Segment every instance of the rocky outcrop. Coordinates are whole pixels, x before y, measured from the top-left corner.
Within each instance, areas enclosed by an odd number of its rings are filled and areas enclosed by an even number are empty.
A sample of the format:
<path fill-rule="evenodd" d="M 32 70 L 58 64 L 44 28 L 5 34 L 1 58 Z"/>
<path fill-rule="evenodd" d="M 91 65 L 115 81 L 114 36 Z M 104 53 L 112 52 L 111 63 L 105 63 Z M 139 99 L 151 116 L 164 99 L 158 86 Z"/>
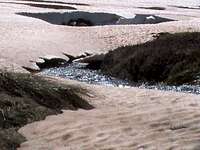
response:
<path fill-rule="evenodd" d="M 84 59 L 91 58 L 89 57 L 94 55 L 91 54 L 86 52 L 80 55 L 76 56 L 75 56 L 65 53 L 62 54 L 68 58 L 56 56 L 50 55 L 48 55 L 41 57 L 35 61 L 30 61 L 33 65 L 30 67 L 22 66 L 22 68 L 20 67 L 22 69 L 23 68 L 29 72 L 32 73 L 37 73 L 41 71 L 42 69 L 46 69 L 55 67 L 59 67 L 72 63 L 72 62 Z M 1 66 L 1 61 L 0 64 Z"/>
<path fill-rule="evenodd" d="M 198 78 L 200 71 L 200 42 L 200 33 L 180 33 L 172 34 L 164 33 L 160 35 L 154 40 L 144 44 L 131 46 L 122 47 L 110 52 L 106 55 L 101 68 L 103 72 L 123 79 L 127 79 L 138 82 L 139 81 L 163 82 L 169 84 L 177 84 L 190 83 L 195 82 Z"/>

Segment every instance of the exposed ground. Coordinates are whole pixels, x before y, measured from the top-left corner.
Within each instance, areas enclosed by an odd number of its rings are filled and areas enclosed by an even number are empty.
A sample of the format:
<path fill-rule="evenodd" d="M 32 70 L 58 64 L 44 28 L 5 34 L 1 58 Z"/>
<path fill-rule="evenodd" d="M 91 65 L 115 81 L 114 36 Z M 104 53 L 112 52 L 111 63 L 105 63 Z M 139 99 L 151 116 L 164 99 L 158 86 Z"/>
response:
<path fill-rule="evenodd" d="M 171 34 L 167 33 L 162 33 L 155 38 L 155 40 L 148 42 L 144 44 L 131 46 L 122 47 L 110 52 L 106 55 L 102 65 L 102 70 L 108 74 L 124 79 L 128 79 L 137 82 L 139 81 L 144 82 L 163 82 L 167 84 L 171 84 L 175 85 L 180 84 L 191 84 L 198 80 L 200 65 L 199 59 L 200 53 L 200 43 L 199 45 L 200 37 L 200 32 L 187 33 L 182 33 Z"/>
<path fill-rule="evenodd" d="M 43 119 L 46 115 L 57 113 L 52 108 L 49 114 L 47 104 L 43 105 L 40 100 L 49 100 L 51 97 L 56 100 L 63 102 L 63 99 L 72 97 L 68 95 L 63 98 L 63 90 L 56 91 L 50 84 L 51 91 L 39 82 L 39 86 L 34 86 L 33 91 L 29 90 L 31 86 L 38 82 L 38 77 L 33 77 L 29 75 L 24 76 L 19 74 L 18 78 L 4 78 L 0 81 L 9 81 L 8 84 L 1 83 L 1 102 L 9 102 L 2 105 L 3 112 L 8 111 L 14 121 L 23 122 L 15 128 L 10 128 L 0 131 L 2 144 L 0 148 L 10 149 L 14 149 L 22 142 L 26 140 L 19 149 L 30 150 L 72 149 L 76 150 L 107 149 L 155 149 L 184 149 L 196 150 L 200 149 L 200 133 L 199 129 L 200 119 L 200 96 L 196 95 L 134 88 L 118 88 L 88 85 L 73 81 L 58 79 L 53 79 L 56 86 L 61 84 L 67 86 L 71 85 L 82 89 L 86 89 L 87 93 L 85 103 L 89 104 L 95 108 L 91 110 L 85 110 L 79 109 L 76 111 L 64 110 L 63 114 L 48 117 L 44 120 L 29 124 L 19 129 L 19 133 L 15 131 L 23 125 L 33 121 Z M 27 72 L 20 67 L 23 66 L 38 69 L 34 62 L 40 57 L 51 55 L 58 56 L 62 58 L 67 58 L 63 53 L 78 55 L 85 52 L 94 53 L 104 53 L 124 45 L 130 45 L 141 44 L 154 39 L 156 34 L 162 32 L 167 32 L 171 33 L 180 32 L 200 32 L 200 19 L 199 1 L 191 0 L 184 1 L 182 0 L 173 1 L 175 0 L 142 0 L 110 0 L 106 1 L 98 0 L 76 0 L 44 1 L 24 0 L 10 1 L 1 1 L 0 6 L 0 56 L 1 60 L 0 67 L 6 69 L 9 64 L 12 72 L 18 70 Z M 164 18 L 168 18 L 176 21 L 157 24 L 133 25 L 111 25 L 95 27 L 71 27 L 64 25 L 56 25 L 37 18 L 23 16 L 17 14 L 22 12 L 33 13 L 64 13 L 72 11 L 64 8 L 73 8 L 82 11 L 112 13 L 128 18 L 133 18 L 135 14 L 154 15 Z M 15 117 L 16 107 L 9 106 L 16 106 L 22 109 L 23 103 L 32 105 L 25 106 L 25 110 L 34 114 L 39 111 L 31 111 L 38 108 L 39 103 L 44 114 L 38 119 L 34 117 L 25 116 L 21 117 Z M 74 105 L 74 100 L 72 105 L 59 105 L 59 109 L 70 108 Z M 16 92 L 22 95 L 10 95 L 10 93 Z M 12 124 L 6 123 L 9 127 L 13 127 Z M 31 77 L 31 82 L 25 77 Z M 14 105 L 18 100 L 20 105 Z M 48 94 L 43 96 L 40 96 L 46 93 L 46 89 Z M 75 101 L 83 99 L 78 97 Z M 12 87 L 3 88 L 7 85 Z M 58 106 L 56 101 L 53 105 Z"/>
<path fill-rule="evenodd" d="M 0 70 L 0 74 L 0 128 L 0 133 L 1 137 L 0 144 L 2 150 L 12 149 L 16 149 L 21 143 L 25 141 L 25 138 L 17 132 L 18 129 L 26 124 L 45 119 L 46 116 L 61 113 L 63 108 L 64 109 L 76 110 L 80 108 L 85 109 L 90 109 L 95 108 L 80 96 L 87 94 L 87 91 L 77 86 L 60 84 L 47 78 L 32 75 L 25 73 L 13 73 Z"/>

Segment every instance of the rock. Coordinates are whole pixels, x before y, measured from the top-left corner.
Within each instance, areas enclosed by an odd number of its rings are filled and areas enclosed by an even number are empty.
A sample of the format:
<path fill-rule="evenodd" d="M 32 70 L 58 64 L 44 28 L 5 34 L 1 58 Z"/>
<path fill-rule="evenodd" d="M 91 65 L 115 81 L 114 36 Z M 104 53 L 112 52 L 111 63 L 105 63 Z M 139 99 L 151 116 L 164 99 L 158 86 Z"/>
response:
<path fill-rule="evenodd" d="M 123 79 L 127 79 L 138 82 L 140 81 L 157 82 L 163 82 L 169 84 L 181 84 L 190 83 L 194 81 L 199 73 L 200 67 L 200 49 L 199 51 L 200 43 L 200 33 L 191 33 L 161 34 L 154 40 L 144 44 L 131 46 L 122 47 L 110 52 L 106 55 L 101 68 L 103 72 Z"/>
<path fill-rule="evenodd" d="M 105 55 L 106 54 L 94 54 L 96 55 L 92 55 L 84 58 L 82 58 L 75 61 L 83 63 L 88 63 L 87 68 L 92 69 L 99 69 L 104 59 Z"/>
<path fill-rule="evenodd" d="M 87 57 L 88 56 L 92 55 L 92 54 L 85 52 L 85 53 L 77 56 L 69 55 L 71 54 L 64 53 L 62 54 L 69 58 L 68 63 L 71 63 L 76 60 Z"/>
<path fill-rule="evenodd" d="M 76 60 L 76 62 L 87 63 L 92 63 L 98 61 L 103 61 L 105 56 L 105 54 L 93 54 L 95 55 L 90 55 L 86 57 L 82 58 Z"/>
<path fill-rule="evenodd" d="M 43 57 L 40 57 L 41 60 L 37 61 L 36 64 L 40 69 L 48 68 L 57 67 L 62 65 L 68 62 L 66 61 L 68 60 L 59 57 L 53 56 L 47 56 Z"/>
<path fill-rule="evenodd" d="M 69 58 L 68 63 L 69 63 L 73 62 L 76 58 L 76 57 L 69 54 L 63 53 L 63 55 L 67 56 Z"/>

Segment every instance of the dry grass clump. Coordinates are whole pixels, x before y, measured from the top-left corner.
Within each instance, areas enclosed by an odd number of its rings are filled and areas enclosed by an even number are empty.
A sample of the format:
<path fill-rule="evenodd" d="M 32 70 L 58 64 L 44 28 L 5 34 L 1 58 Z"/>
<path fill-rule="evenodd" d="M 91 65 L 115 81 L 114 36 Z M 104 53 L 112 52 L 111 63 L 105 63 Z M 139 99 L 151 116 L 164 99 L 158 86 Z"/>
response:
<path fill-rule="evenodd" d="M 46 78 L 39 76 L 34 76 L 30 74 L 22 73 L 12 73 L 8 72 L 0 71 L 0 131 L 0 146 L 2 150 L 12 149 L 16 149 L 21 142 L 25 141 L 24 137 L 20 135 L 17 131 L 20 127 L 32 122 L 44 119 L 47 115 L 51 115 L 61 113 L 61 109 L 68 109 L 75 110 L 79 108 L 88 109 L 94 108 L 86 101 L 80 96 L 87 93 L 87 91 L 78 87 L 67 85 L 61 84 L 54 81 L 51 81 Z"/>
<path fill-rule="evenodd" d="M 165 33 L 159 35 L 155 40 L 148 42 L 144 44 L 131 46 L 122 47 L 108 53 L 106 56 L 102 66 L 102 70 L 106 73 L 123 79 L 127 79 L 138 82 L 139 81 L 163 82 L 169 84 L 175 84 L 192 83 L 198 78 L 200 71 L 200 33 L 194 32 L 190 33 L 186 32 L 184 33 L 177 33 L 173 34 Z"/>

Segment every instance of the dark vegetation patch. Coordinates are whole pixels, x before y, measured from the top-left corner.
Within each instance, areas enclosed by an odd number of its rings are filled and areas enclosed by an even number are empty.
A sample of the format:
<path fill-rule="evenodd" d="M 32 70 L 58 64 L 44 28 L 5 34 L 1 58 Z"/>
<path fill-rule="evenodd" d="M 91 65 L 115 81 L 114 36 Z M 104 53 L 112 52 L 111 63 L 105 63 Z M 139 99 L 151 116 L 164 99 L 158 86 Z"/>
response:
<path fill-rule="evenodd" d="M 30 3 L 23 3 L 9 2 L 0 2 L 1 3 L 15 4 L 20 5 L 25 5 L 33 7 L 45 8 L 54 9 L 65 9 L 72 10 L 76 10 L 76 8 L 70 6 L 58 5 L 54 5 L 44 4 Z"/>
<path fill-rule="evenodd" d="M 26 139 L 21 135 L 17 132 L 17 128 L 4 129 L 0 128 L 0 144 L 1 150 L 16 150 L 20 145 L 20 143 L 22 143 L 26 141 Z"/>
<path fill-rule="evenodd" d="M 139 7 L 137 8 L 146 9 L 159 10 L 165 10 L 167 8 L 161 7 Z"/>
<path fill-rule="evenodd" d="M 66 85 L 59 83 L 55 81 L 51 81 L 47 78 L 39 76 L 34 76 L 30 74 L 16 73 L 1 72 L 0 73 L 0 144 L 1 150 L 16 149 L 21 143 L 25 141 L 25 138 L 16 131 L 21 127 L 29 123 L 36 121 L 43 120 L 47 115 L 51 115 L 61 113 L 61 110 L 64 109 L 76 110 L 80 108 L 88 110 L 94 108 L 88 102 L 83 99 L 81 95 L 87 94 L 87 91 L 78 87 L 70 85 Z"/>
<path fill-rule="evenodd" d="M 17 0 L 20 1 L 27 1 L 34 2 L 47 3 L 52 3 L 56 4 L 54 3 L 61 4 L 73 5 L 86 6 L 91 6 L 89 4 L 81 3 L 73 3 L 69 2 L 55 1 L 41 0 Z"/>
<path fill-rule="evenodd" d="M 115 50 L 110 52 L 106 55 L 101 68 L 103 72 L 112 76 L 119 77 L 119 78 L 126 79 L 137 82 L 163 82 L 167 84 L 192 84 L 198 80 L 200 73 L 200 33 L 195 32 L 191 33 L 185 32 L 187 33 L 177 33 L 173 34 L 165 33 L 159 35 L 155 40 L 148 42 L 144 44 L 131 46 L 121 47 Z"/>

